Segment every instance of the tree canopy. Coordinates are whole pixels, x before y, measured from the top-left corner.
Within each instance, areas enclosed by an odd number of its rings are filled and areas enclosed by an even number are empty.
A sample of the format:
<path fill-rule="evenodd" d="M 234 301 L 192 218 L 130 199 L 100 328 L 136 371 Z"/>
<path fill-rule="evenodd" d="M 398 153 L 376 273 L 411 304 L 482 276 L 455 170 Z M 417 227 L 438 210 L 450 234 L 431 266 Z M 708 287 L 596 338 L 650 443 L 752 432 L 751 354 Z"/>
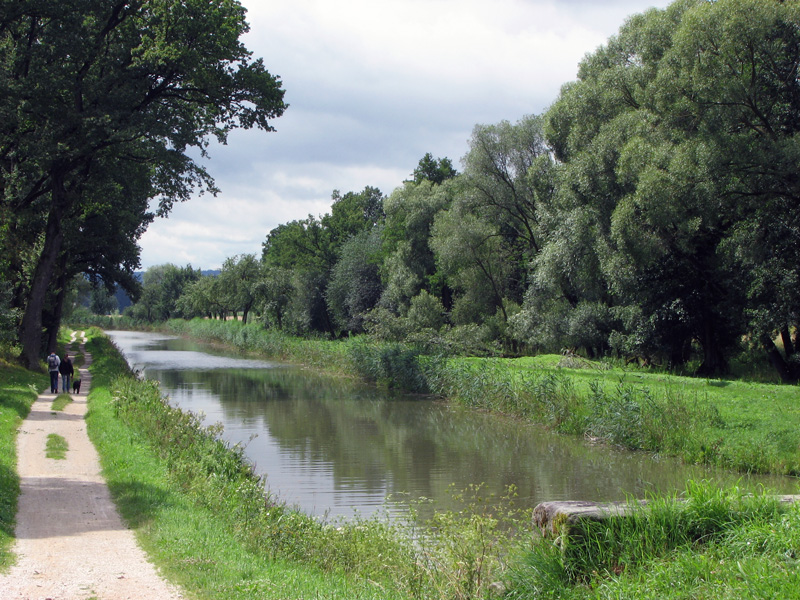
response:
<path fill-rule="evenodd" d="M 213 179 L 190 155 L 191 148 L 204 152 L 211 137 L 223 141 L 230 129 L 258 127 L 270 132 L 272 120 L 285 110 L 280 80 L 267 72 L 261 59 L 254 59 L 239 39 L 248 31 L 244 8 L 235 0 L 139 0 L 58 2 L 54 0 L 1 0 L 0 9 L 0 169 L 2 252 L 6 253 L 19 243 L 30 248 L 32 238 L 42 245 L 31 256 L 35 264 L 27 277 L 19 264 L 4 263 L 5 276 L 26 292 L 18 297 L 24 313 L 20 329 L 24 361 L 32 366 L 38 362 L 42 313 L 51 283 L 62 275 L 71 258 L 63 259 L 65 223 L 116 190 L 103 189 L 106 170 L 125 173 L 138 169 L 136 190 L 127 190 L 136 203 L 157 198 L 157 214 L 166 216 L 174 202 L 187 200 L 196 189 L 215 192 Z M 118 264 L 125 273 L 138 264 L 138 256 L 129 256 Z M 95 274 L 108 280 L 116 279 L 120 270 L 97 268 Z M 140 213 L 140 225 L 145 226 L 153 215 Z M 91 234 L 79 228 L 73 235 Z M 112 204 L 105 210 L 114 216 Z M 113 184 L 124 184 L 119 176 Z"/>

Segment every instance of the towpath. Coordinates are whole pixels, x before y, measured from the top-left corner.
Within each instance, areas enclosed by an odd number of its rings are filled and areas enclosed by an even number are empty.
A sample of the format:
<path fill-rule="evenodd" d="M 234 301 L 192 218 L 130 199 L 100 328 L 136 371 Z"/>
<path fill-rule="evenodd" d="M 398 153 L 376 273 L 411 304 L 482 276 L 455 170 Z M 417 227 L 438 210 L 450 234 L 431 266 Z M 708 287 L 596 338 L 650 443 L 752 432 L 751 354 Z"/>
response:
<path fill-rule="evenodd" d="M 72 394 L 73 401 L 62 411 L 51 410 L 56 394 L 41 394 L 21 427 L 17 441 L 18 469 L 21 480 L 21 492 L 17 517 L 15 553 L 18 561 L 6 574 L 0 575 L 0 597 L 4 600 L 177 600 L 183 598 L 180 590 L 164 581 L 137 544 L 133 533 L 120 518 L 101 473 L 98 455 L 88 436 L 84 419 L 87 409 L 87 396 L 91 386 L 91 356 L 85 352 L 83 336 L 79 341 L 73 336 L 73 348 L 77 343 L 86 360 L 74 376 L 81 379 L 81 394 Z M 45 449 L 50 434 L 59 435 L 67 441 L 66 460 L 46 458 Z"/>

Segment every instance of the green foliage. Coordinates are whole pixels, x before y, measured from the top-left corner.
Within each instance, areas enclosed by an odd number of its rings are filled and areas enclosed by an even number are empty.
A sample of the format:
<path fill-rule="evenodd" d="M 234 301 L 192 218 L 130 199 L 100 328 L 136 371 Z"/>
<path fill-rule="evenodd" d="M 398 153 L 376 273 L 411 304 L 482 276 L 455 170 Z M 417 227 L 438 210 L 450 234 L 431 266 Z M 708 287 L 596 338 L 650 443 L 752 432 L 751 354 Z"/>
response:
<path fill-rule="evenodd" d="M 14 343 L 16 340 L 16 326 L 19 318 L 18 309 L 14 308 L 11 303 L 11 284 L 5 280 L 0 283 L 0 357 L 14 354 Z"/>
<path fill-rule="evenodd" d="M 425 373 L 425 367 L 429 364 L 427 360 L 423 361 L 422 349 L 404 344 L 387 342 L 381 343 L 371 342 L 363 338 L 356 338 L 347 344 L 347 355 L 356 374 L 368 381 L 391 388 L 395 388 L 416 393 L 426 393 L 430 391 Z"/>
<path fill-rule="evenodd" d="M 365 315 L 377 304 L 382 291 L 377 260 L 381 245 L 381 227 L 376 227 L 371 230 L 366 230 L 351 237 L 341 247 L 339 260 L 333 268 L 325 295 L 327 304 L 335 322 L 340 330 L 352 333 L 363 333 Z"/>
<path fill-rule="evenodd" d="M 434 159 L 431 153 L 426 153 L 420 161 L 413 173 L 413 183 L 418 184 L 424 181 L 428 181 L 434 184 L 442 184 L 443 182 L 456 176 L 457 172 L 453 166 L 449 158 L 442 158 Z"/>
<path fill-rule="evenodd" d="M 419 294 L 412 298 L 406 320 L 409 332 L 417 332 L 426 329 L 437 331 L 445 324 L 445 312 L 444 307 L 439 299 L 425 290 L 421 290 Z"/>
<path fill-rule="evenodd" d="M 430 244 L 431 230 L 436 215 L 449 207 L 460 189 L 457 179 L 451 179 L 438 186 L 426 180 L 418 183 L 405 182 L 403 186 L 395 190 L 384 203 L 386 215 L 383 239 L 382 281 L 384 286 L 381 299 L 381 306 L 390 311 L 392 315 L 404 316 L 408 309 L 410 300 L 423 289 L 442 298 L 450 292 L 442 282 L 442 276 L 438 274 L 433 250 Z"/>
<path fill-rule="evenodd" d="M 147 206 L 154 199 L 155 212 L 164 217 L 175 202 L 190 198 L 196 189 L 216 192 L 212 178 L 190 155 L 201 154 L 211 136 L 223 143 L 232 129 L 258 127 L 269 132 L 272 120 L 285 110 L 280 80 L 267 72 L 261 60 L 254 60 L 239 38 L 248 30 L 242 6 L 234 0 L 206 4 L 165 1 L 116 5 L 98 0 L 83 1 L 79 7 L 49 0 L 40 2 L 9 4 L 2 24 L 3 42 L 0 46 L 0 86 L 5 91 L 0 100 L 0 158 L 3 195 L 0 217 L 0 254 L 12 252 L 19 258 L 4 264 L 3 272 L 12 275 L 23 316 L 20 334 L 25 361 L 31 367 L 38 361 L 43 312 L 47 302 L 56 306 L 51 331 L 58 328 L 65 282 L 78 273 L 135 291 L 133 272 L 138 266 L 137 240 L 154 216 Z M 24 264 L 27 256 L 33 256 L 32 265 Z M 41 243 L 41 252 L 30 251 Z"/>
<path fill-rule="evenodd" d="M 241 312 L 243 323 L 247 323 L 249 313 L 259 300 L 259 294 L 260 284 L 263 279 L 263 274 L 261 265 L 253 253 L 238 256 L 226 259 L 218 276 L 217 288 L 225 299 L 225 305 L 236 315 Z"/>
<path fill-rule="evenodd" d="M 187 308 L 187 304 L 179 301 L 187 287 L 201 279 L 202 275 L 199 269 L 195 270 L 189 264 L 185 267 L 178 267 L 172 264 L 166 264 L 151 267 L 144 273 L 142 293 L 138 301 L 125 311 L 128 316 L 148 323 L 159 322 L 183 316 L 181 311 Z"/>
<path fill-rule="evenodd" d="M 700 374 L 723 374 L 745 331 L 748 313 L 757 333 L 795 326 L 797 309 L 782 291 L 795 280 L 796 248 L 784 234 L 796 228 L 795 211 L 784 212 L 779 226 L 773 219 L 792 204 L 794 180 L 785 161 L 792 160 L 794 124 L 786 125 L 796 107 L 796 7 L 783 3 L 735 0 L 723 2 L 678 1 L 663 10 L 651 10 L 628 20 L 616 36 L 581 63 L 578 81 L 565 87 L 546 117 L 547 140 L 559 161 L 554 202 L 542 212 L 542 251 L 534 258 L 534 276 L 515 333 L 527 341 L 546 347 L 564 346 L 604 352 L 609 345 L 677 368 L 690 361 L 693 341 L 702 353 Z M 588 305 L 610 309 L 594 326 L 574 316 Z M 567 333 L 572 321 L 578 326 L 578 337 Z M 783 375 L 790 380 L 791 367 L 784 363 Z M 771 352 L 776 365 L 782 361 L 776 351 Z M 774 351 L 768 335 L 763 344 Z"/>

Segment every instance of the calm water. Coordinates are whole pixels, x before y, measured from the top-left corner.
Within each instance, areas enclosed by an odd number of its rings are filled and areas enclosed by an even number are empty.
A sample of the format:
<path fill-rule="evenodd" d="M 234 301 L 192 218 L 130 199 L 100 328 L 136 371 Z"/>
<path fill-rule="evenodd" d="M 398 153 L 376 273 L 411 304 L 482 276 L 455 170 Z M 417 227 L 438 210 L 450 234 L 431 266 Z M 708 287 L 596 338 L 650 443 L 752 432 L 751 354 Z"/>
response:
<path fill-rule="evenodd" d="M 149 379 L 158 380 L 173 405 L 204 415 L 208 424 L 223 423 L 225 440 L 245 446 L 247 456 L 266 479 L 270 491 L 309 514 L 337 516 L 368 515 L 383 507 L 390 513 L 404 511 L 411 499 L 429 498 L 436 507 L 452 508 L 452 489 L 462 490 L 471 484 L 484 484 L 487 491 L 502 495 L 510 483 L 518 487 L 518 503 L 531 507 L 545 500 L 572 499 L 601 501 L 622 500 L 629 496 L 642 497 L 646 492 L 682 490 L 688 478 L 712 478 L 734 484 L 741 476 L 684 466 L 673 460 L 659 460 L 643 453 L 624 452 L 590 444 L 582 439 L 552 434 L 539 427 L 492 415 L 456 408 L 441 402 L 384 392 L 340 378 L 323 377 L 313 371 L 271 361 L 250 359 L 177 338 L 152 333 L 109 331 L 109 335 L 131 365 Z M 781 478 L 759 480 L 779 492 L 797 492 L 796 482 Z"/>

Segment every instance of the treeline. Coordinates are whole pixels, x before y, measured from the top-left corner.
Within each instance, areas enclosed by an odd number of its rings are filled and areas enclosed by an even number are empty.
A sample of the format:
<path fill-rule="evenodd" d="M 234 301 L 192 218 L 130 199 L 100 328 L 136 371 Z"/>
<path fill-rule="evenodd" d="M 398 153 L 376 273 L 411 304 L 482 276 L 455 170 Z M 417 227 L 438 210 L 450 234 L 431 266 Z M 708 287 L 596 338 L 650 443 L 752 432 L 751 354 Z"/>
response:
<path fill-rule="evenodd" d="M 467 353 L 513 353 L 568 350 L 592 357 L 612 356 L 710 375 L 724 374 L 744 343 L 767 356 L 784 381 L 797 381 L 800 374 L 797 329 L 800 306 L 800 177 L 798 173 L 800 114 L 800 4 L 773 0 L 677 0 L 667 8 L 631 17 L 614 37 L 580 63 L 577 80 L 565 85 L 548 111 L 512 122 L 475 126 L 459 173 L 447 158 L 423 157 L 410 179 L 386 197 L 376 188 L 333 195 L 330 213 L 279 225 L 267 234 L 261 253 L 228 258 L 218 278 L 204 277 L 190 266 L 163 265 L 146 272 L 141 296 L 128 313 L 141 320 L 202 316 L 224 318 L 235 314 L 293 334 L 335 337 L 363 333 Z"/>
<path fill-rule="evenodd" d="M 679 369 L 695 363 L 697 374 L 722 375 L 744 342 L 765 352 L 784 381 L 797 381 L 800 368 L 796 352 L 800 281 L 800 179 L 798 172 L 800 117 L 800 5 L 769 0 L 678 0 L 667 8 L 633 16 L 608 43 L 581 61 L 577 81 L 566 85 L 546 113 L 474 128 L 460 174 L 446 158 L 423 157 L 410 179 L 385 198 L 377 188 L 334 195 L 330 213 L 280 225 L 267 234 L 262 254 L 229 258 L 218 278 L 203 278 L 190 268 L 159 267 L 145 274 L 144 294 L 130 314 L 145 318 L 242 315 L 246 321 L 255 312 L 266 326 L 301 335 L 339 336 L 366 332 L 382 339 L 418 341 L 466 352 L 579 351 L 593 358 L 611 354 Z M 170 284 L 155 285 L 168 271 Z M 169 287 L 184 282 L 179 294 Z"/>

